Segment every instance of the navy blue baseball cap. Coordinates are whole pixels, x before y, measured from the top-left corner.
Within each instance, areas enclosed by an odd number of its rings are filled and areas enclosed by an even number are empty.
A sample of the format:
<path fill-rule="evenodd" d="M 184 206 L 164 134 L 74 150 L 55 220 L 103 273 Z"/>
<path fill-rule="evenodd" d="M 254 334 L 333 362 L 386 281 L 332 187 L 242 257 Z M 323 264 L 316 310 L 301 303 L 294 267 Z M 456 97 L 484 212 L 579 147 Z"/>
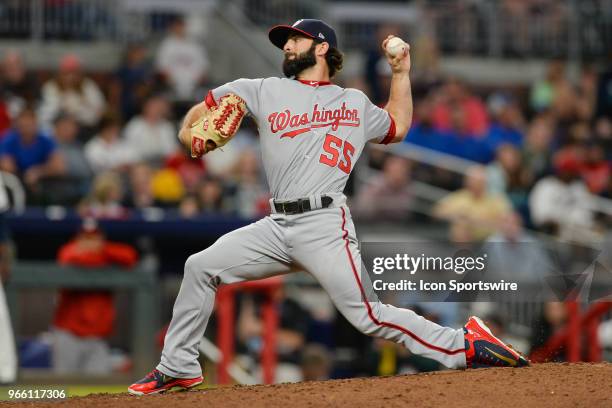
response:
<path fill-rule="evenodd" d="M 290 26 L 288 25 L 278 25 L 270 29 L 269 34 L 269 39 L 274 45 L 282 50 L 290 35 L 294 33 L 300 34 L 321 42 L 327 42 L 332 48 L 337 48 L 337 39 L 334 29 L 324 22 L 317 19 L 300 19 Z"/>

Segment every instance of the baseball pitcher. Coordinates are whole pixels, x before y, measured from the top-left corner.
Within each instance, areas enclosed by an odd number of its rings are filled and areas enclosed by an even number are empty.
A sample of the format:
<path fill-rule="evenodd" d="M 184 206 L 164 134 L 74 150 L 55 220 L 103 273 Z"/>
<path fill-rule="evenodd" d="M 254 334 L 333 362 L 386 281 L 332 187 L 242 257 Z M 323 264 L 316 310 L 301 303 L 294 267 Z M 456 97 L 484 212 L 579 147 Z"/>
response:
<path fill-rule="evenodd" d="M 392 39 L 396 50 L 397 38 L 390 35 L 382 44 L 392 71 L 389 101 L 383 109 L 373 105 L 362 91 L 341 88 L 330 81 L 342 66 L 342 55 L 339 51 L 335 31 L 321 20 L 303 19 L 293 24 L 273 27 L 269 32 L 269 40 L 284 52 L 283 73 L 287 78 L 238 79 L 210 91 L 204 101 L 189 110 L 179 134 L 180 141 L 197 157 L 222 146 L 232 138 L 245 114 L 251 114 L 258 126 L 265 173 L 271 190 L 271 215 L 225 235 L 208 248 L 189 257 L 186 262 L 183 281 L 175 304 L 160 363 L 151 373 L 129 387 L 129 393 L 139 395 L 163 392 L 174 387 L 191 388 L 202 383 L 202 373 L 198 358 L 198 345 L 205 331 L 219 285 L 264 278 L 303 269 L 314 276 L 328 293 L 339 311 L 362 333 L 401 343 L 412 352 L 435 360 L 450 368 L 497 366 L 524 366 L 529 362 L 491 334 L 490 330 L 478 318 L 472 317 L 462 329 L 442 327 L 408 310 L 368 300 L 360 268 L 362 264 L 353 222 L 343 191 L 348 178 L 366 143 L 388 144 L 402 142 L 410 127 L 413 109 L 409 74 L 410 68 L 409 46 L 400 47 L 401 52 L 392 52 L 386 46 Z"/>

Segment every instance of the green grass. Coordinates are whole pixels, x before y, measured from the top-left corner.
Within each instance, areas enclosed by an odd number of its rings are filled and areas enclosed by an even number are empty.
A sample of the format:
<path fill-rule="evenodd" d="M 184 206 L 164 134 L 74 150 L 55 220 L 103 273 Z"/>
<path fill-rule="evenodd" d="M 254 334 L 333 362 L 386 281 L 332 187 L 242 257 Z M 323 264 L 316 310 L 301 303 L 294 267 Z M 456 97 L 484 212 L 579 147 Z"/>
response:
<path fill-rule="evenodd" d="M 22 385 L 6 386 L 0 387 L 0 401 L 6 400 L 10 400 L 8 397 L 8 390 L 12 389 L 15 390 L 19 389 L 20 390 L 29 389 L 33 390 L 54 389 L 62 389 L 66 390 L 69 397 L 86 396 L 92 394 L 106 393 L 109 394 L 127 394 L 127 388 L 129 384 L 113 385 L 59 385 L 46 386 L 44 385 L 33 385 Z M 195 388 L 198 389 L 206 389 L 212 386 L 204 384 Z"/>
<path fill-rule="evenodd" d="M 123 384 L 119 385 L 67 385 L 66 388 L 70 397 L 79 396 L 85 396 L 90 394 L 103 393 L 115 394 L 116 393 L 127 393 L 127 385 Z"/>
<path fill-rule="evenodd" d="M 69 397 L 81 396 L 85 396 L 90 394 L 105 393 L 111 394 L 122 393 L 127 393 L 128 384 L 123 384 L 121 385 L 69 385 L 65 387 L 67 388 Z M 211 385 L 203 384 L 195 388 L 196 390 L 203 389 L 211 388 Z"/>

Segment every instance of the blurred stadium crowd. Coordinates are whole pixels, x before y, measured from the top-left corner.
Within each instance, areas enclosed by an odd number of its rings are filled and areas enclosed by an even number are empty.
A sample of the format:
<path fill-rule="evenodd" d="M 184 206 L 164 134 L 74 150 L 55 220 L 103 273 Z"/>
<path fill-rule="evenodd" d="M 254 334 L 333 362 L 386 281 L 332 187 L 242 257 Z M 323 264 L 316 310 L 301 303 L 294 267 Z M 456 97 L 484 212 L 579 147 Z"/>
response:
<path fill-rule="evenodd" d="M 435 202 L 425 219 L 447 220 L 451 242 L 521 242 L 538 233 L 588 245 L 604 239 L 609 230 L 609 218 L 592 210 L 594 197 L 612 199 L 612 54 L 582 65 L 578 71 L 569 76 L 563 59 L 549 60 L 545 74 L 528 86 L 483 86 L 443 74 L 439 64 L 443 51 L 461 53 L 460 41 L 449 51 L 431 35 L 422 35 L 412 45 L 412 78 L 415 107 L 414 122 L 405 142 L 464 160 L 470 165 L 462 176 L 375 149 L 365 157 L 364 181 L 351 180 L 347 189 L 356 219 L 366 222 L 407 222 L 423 216 L 415 213 L 415 179 L 452 192 Z M 18 176 L 25 187 L 28 207 L 57 205 L 75 208 L 81 216 L 102 219 L 124 219 L 137 210 L 158 207 L 187 219 L 209 214 L 225 214 L 251 219 L 267 215 L 269 195 L 262 172 L 255 123 L 246 121 L 237 137 L 222 152 L 217 151 L 201 160 L 192 160 L 177 143 L 176 132 L 184 112 L 215 86 L 208 77 L 212 56 L 188 34 L 183 18 L 161 18 L 159 25 L 168 31 L 159 44 L 133 43 L 126 47 L 120 66 L 113 72 L 88 72 L 77 54 L 66 53 L 53 71 L 30 69 L 18 49 L 3 52 L 0 70 L 0 169 Z M 357 335 L 345 320 L 329 319 L 326 307 L 305 308 L 295 297 L 279 293 L 280 331 L 278 336 L 280 361 L 289 367 L 284 379 L 319 379 L 335 376 L 424 371 L 440 368 L 433 363 L 411 355 L 399 347 Z M 364 47 L 362 75 L 338 77 L 338 84 L 363 89 L 377 105 L 385 105 L 391 74 L 377 44 L 389 32 L 397 33 L 398 26 L 378 26 L 376 46 Z M 240 349 L 247 360 L 261 351 L 261 322 L 257 297 L 241 298 L 237 328 Z M 561 303 L 544 304 L 533 333 L 510 341 L 524 351 L 539 345 L 564 323 L 565 311 Z M 523 1 L 503 1 L 510 16 L 533 12 L 555 16 L 568 12 L 555 2 L 539 0 Z M 54 324 L 79 337 L 78 330 L 65 321 L 70 312 L 65 293 Z M 455 324 L 452 310 L 418 309 L 421 314 L 445 324 Z M 500 336 L 512 338 L 503 317 L 488 310 Z M 76 239 L 87 239 L 83 247 L 103 250 L 99 242 L 91 244 L 91 230 L 84 229 Z M 522 56 L 521 38 L 514 39 L 510 55 Z M 98 311 L 113 309 L 106 296 L 98 297 Z M 102 265 L 76 257 L 75 264 L 89 266 Z M 107 337 L 110 329 L 106 327 L 91 335 Z M 457 2 L 457 7 L 471 7 L 475 2 Z M 133 264 L 137 255 L 131 254 L 123 264 Z M 554 19 L 542 29 L 555 31 Z M 99 260 L 103 264 L 115 262 L 110 257 Z M 115 310 L 105 323 L 112 325 Z M 58 259 L 68 259 L 65 250 Z M 329 350 L 334 350 L 334 365 Z"/>
<path fill-rule="evenodd" d="M 611 198 L 610 169 L 612 126 L 612 109 L 610 89 L 612 71 L 609 62 L 597 70 L 593 64 L 584 64 L 574 81 L 569 80 L 563 60 L 549 61 L 545 76 L 535 79 L 529 87 L 513 86 L 483 87 L 441 74 L 439 67 L 440 52 L 430 36 L 412 46 L 414 66 L 412 71 L 415 111 L 413 125 L 405 142 L 466 160 L 473 165 L 466 173 L 461 186 L 446 174 L 435 172 L 429 175 L 414 169 L 418 176 L 430 183 L 451 190 L 462 188 L 440 201 L 433 212 L 438 216 L 456 223 L 468 222 L 460 232 L 462 241 L 484 240 L 494 231 L 495 225 L 509 213 L 517 211 L 525 225 L 548 234 L 580 242 L 593 242 L 605 232 L 608 217 L 596 217 L 592 196 Z M 389 73 L 383 59 L 373 51 L 368 56 L 365 77 L 357 79 L 360 86 L 382 104 L 387 96 Z M 395 159 L 388 163 L 378 161 L 378 157 L 370 157 L 371 164 L 383 170 L 388 190 L 397 184 L 398 205 L 404 205 L 409 199 L 409 177 L 399 179 L 398 173 L 409 172 L 410 164 L 400 165 Z M 385 192 L 385 183 L 377 182 L 363 189 L 356 197 L 358 214 L 377 195 Z M 387 35 L 389 28 L 382 27 L 381 36 Z M 482 230 L 482 224 L 488 224 L 490 228 Z"/>
<path fill-rule="evenodd" d="M 248 218 L 265 215 L 267 194 L 257 153 L 256 128 L 248 122 L 228 151 L 214 153 L 202 161 L 189 160 L 176 141 L 176 129 L 185 110 L 212 85 L 207 80 L 209 58 L 204 48 L 188 38 L 182 19 L 172 23 L 167 36 L 155 50 L 141 44 L 130 45 L 117 72 L 87 73 L 77 55 L 65 54 L 55 72 L 31 72 L 17 50 L 4 52 L 2 61 L 0 169 L 17 175 L 26 186 L 28 205 L 77 205 L 81 213 L 119 219 L 131 208 L 159 207 L 178 208 L 183 216 L 190 217 L 206 211 L 231 213 Z M 482 172 L 472 171 L 464 186 L 505 197 L 506 204 L 499 204 L 499 213 L 514 208 L 528 224 L 554 234 L 564 234 L 564 223 L 595 230 L 595 221 L 586 209 L 572 203 L 588 201 L 588 194 L 612 197 L 609 160 L 612 146 L 610 67 L 585 64 L 574 82 L 568 80 L 562 60 L 550 61 L 545 77 L 535 79 L 530 89 L 513 88 L 485 89 L 442 74 L 439 68 L 439 49 L 430 36 L 413 45 L 415 117 L 407 142 L 482 164 Z M 363 77 L 340 79 L 340 83 L 362 89 L 381 106 L 388 97 L 389 70 L 378 49 L 367 51 Z M 368 202 L 386 188 L 408 196 L 409 165 L 391 162 L 385 172 L 384 158 L 373 157 L 370 164 L 389 176 L 370 188 L 358 188 L 356 213 L 368 213 Z M 443 180 L 428 180 L 453 190 L 459 185 L 444 185 Z M 407 207 L 409 196 L 395 203 Z M 385 34 L 394 27 L 382 27 L 379 34 Z"/>
<path fill-rule="evenodd" d="M 121 218 L 130 208 L 161 207 L 179 207 L 182 215 L 189 218 L 203 211 L 232 212 L 245 218 L 261 215 L 266 194 L 258 161 L 254 151 L 256 139 L 251 126 L 246 125 L 237 143 L 241 148 L 239 153 L 204 161 L 189 160 L 178 144 L 176 136 L 178 122 L 189 106 L 203 93 L 209 61 L 205 48 L 186 38 L 184 21 L 179 19 L 172 23 L 169 34 L 153 52 L 141 44 L 130 45 L 125 52 L 125 58 L 116 72 L 100 73 L 94 79 L 83 70 L 81 61 L 76 55 L 68 54 L 62 58 L 57 71 L 49 73 L 29 72 L 17 50 L 5 53 L 3 60 L 2 95 L 3 132 L 0 165 L 3 170 L 16 174 L 25 184 L 28 205 L 77 205 L 82 213 L 98 217 Z"/>

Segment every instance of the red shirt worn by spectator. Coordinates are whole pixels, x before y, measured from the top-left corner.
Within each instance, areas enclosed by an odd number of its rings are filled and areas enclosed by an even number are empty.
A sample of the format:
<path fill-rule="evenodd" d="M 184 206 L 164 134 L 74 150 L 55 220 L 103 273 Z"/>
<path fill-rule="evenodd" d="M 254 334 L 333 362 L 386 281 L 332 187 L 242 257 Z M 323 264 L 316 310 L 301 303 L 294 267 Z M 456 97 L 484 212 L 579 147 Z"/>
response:
<path fill-rule="evenodd" d="M 465 122 L 464 127 L 465 132 L 470 135 L 481 136 L 487 131 L 489 123 L 487 113 L 483 103 L 478 98 L 472 97 L 468 97 L 460 102 L 457 108 L 461 110 Z M 441 131 L 449 131 L 453 129 L 451 108 L 446 104 L 439 104 L 434 107 L 432 115 L 433 124 L 435 128 Z"/>
<path fill-rule="evenodd" d="M 591 193 L 596 194 L 600 194 L 605 190 L 611 175 L 610 163 L 604 162 L 598 162 L 596 163 L 586 163 L 581 167 L 580 172 L 581 176 L 586 183 Z"/>
<path fill-rule="evenodd" d="M 105 291 L 63 290 L 60 295 L 59 304 L 55 314 L 54 325 L 58 328 L 66 330 L 80 337 L 106 337 L 112 333 L 116 311 L 114 306 L 112 293 Z M 138 256 L 136 251 L 129 245 L 105 241 L 104 237 L 98 232 L 82 232 L 76 238 L 63 246 L 59 251 L 58 260 L 60 264 L 91 268 L 105 267 L 116 264 L 126 267 L 132 267 L 137 262 Z"/>
<path fill-rule="evenodd" d="M 2 138 L 7 130 L 10 128 L 11 124 L 10 116 L 9 116 L 7 107 L 5 102 L 4 101 L 0 101 L 0 138 Z"/>

